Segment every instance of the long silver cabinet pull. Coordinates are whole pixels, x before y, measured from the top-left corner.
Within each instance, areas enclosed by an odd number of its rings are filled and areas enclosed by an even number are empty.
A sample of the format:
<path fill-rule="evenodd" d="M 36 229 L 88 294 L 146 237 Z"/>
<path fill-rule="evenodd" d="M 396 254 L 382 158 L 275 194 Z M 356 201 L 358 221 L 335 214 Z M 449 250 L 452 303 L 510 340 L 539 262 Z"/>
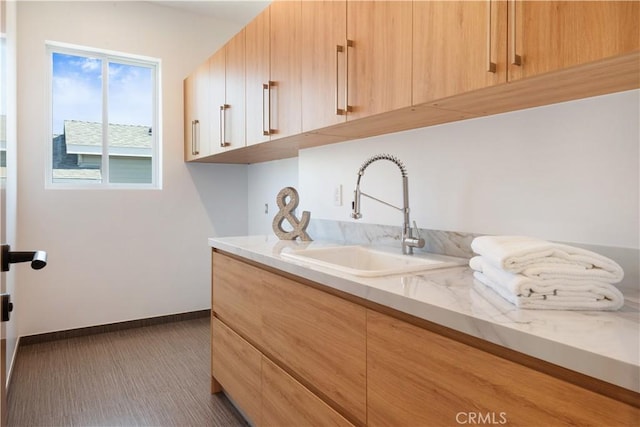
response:
<path fill-rule="evenodd" d="M 199 120 L 192 120 L 192 141 L 191 139 L 192 147 L 192 155 L 197 155 L 199 154 L 197 140 L 197 127 L 199 124 Z"/>
<path fill-rule="evenodd" d="M 336 115 L 345 115 L 346 113 L 345 109 L 341 109 L 339 106 L 339 100 L 340 96 L 339 91 L 339 54 L 344 52 L 344 46 L 340 45 L 336 45 L 335 64 L 335 103 Z"/>
<path fill-rule="evenodd" d="M 230 105 L 226 104 L 220 105 L 220 147 L 226 147 L 231 145 L 226 139 L 226 110 L 230 108 Z"/>
<path fill-rule="evenodd" d="M 511 65 L 522 66 L 522 57 L 517 54 L 516 43 L 517 38 L 516 35 L 517 22 L 516 21 L 517 16 L 516 12 L 517 0 L 511 0 L 510 8 L 511 40 Z"/>
<path fill-rule="evenodd" d="M 263 84 L 263 119 L 262 117 L 263 135 L 268 136 L 272 134 L 271 123 L 271 87 L 274 83 L 270 80 L 267 84 Z"/>
<path fill-rule="evenodd" d="M 344 94 L 345 114 L 353 111 L 352 107 L 348 104 L 349 98 L 349 48 L 354 48 L 354 41 L 346 39 L 345 58 L 345 89 Z"/>
<path fill-rule="evenodd" d="M 487 0 L 487 61 L 487 72 L 496 73 L 496 67 L 497 69 L 496 63 L 492 62 L 492 28 L 493 30 L 492 23 L 492 6 L 493 0 Z"/>

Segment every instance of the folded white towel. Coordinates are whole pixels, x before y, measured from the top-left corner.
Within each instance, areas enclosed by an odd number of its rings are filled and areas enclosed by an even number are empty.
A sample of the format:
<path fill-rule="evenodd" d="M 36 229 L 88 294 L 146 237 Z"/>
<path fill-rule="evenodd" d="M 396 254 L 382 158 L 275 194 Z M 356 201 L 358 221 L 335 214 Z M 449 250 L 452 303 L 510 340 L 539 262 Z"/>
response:
<path fill-rule="evenodd" d="M 611 283 L 617 283 L 623 279 L 624 273 L 619 264 L 609 258 L 588 250 L 525 236 L 479 236 L 472 241 L 471 247 L 474 252 L 484 257 L 490 263 L 506 271 L 543 279 L 569 279 L 581 277 Z"/>
<path fill-rule="evenodd" d="M 473 277 L 483 284 L 494 290 L 500 296 L 519 308 L 562 310 L 617 310 L 624 305 L 624 296 L 615 286 L 605 283 L 593 288 L 577 288 L 573 289 L 569 286 L 555 289 L 548 288 L 537 292 L 533 291 L 521 294 L 514 293 L 502 283 L 493 281 L 483 273 L 479 271 L 474 271 Z"/>
<path fill-rule="evenodd" d="M 482 273 L 491 281 L 499 284 L 508 291 L 518 296 L 524 296 L 533 294 L 540 295 L 555 295 L 559 292 L 593 292 L 597 293 L 601 291 L 605 295 L 609 293 L 611 288 L 619 292 L 618 290 L 606 281 L 598 280 L 592 278 L 574 277 L 559 279 L 555 278 L 549 279 L 541 279 L 505 271 L 496 267 L 486 260 L 484 256 L 477 256 L 470 259 L 469 264 L 472 269 Z"/>

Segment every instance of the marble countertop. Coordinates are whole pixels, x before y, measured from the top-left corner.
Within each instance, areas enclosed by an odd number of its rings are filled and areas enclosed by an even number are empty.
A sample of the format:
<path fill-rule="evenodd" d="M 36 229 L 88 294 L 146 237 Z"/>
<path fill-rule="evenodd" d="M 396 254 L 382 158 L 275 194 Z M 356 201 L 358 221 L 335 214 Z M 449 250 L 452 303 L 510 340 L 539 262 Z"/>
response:
<path fill-rule="evenodd" d="M 470 268 L 463 266 L 427 271 L 418 275 L 377 277 L 373 278 L 359 277 L 316 266 L 308 266 L 281 256 L 282 252 L 296 249 L 335 246 L 340 244 L 325 242 L 280 241 L 275 236 L 244 236 L 242 237 L 209 238 L 210 246 L 388 307 L 450 328 L 502 346 L 640 393 L 640 311 L 637 296 L 632 298 L 625 295 L 625 306 L 616 312 L 586 311 L 527 310 L 517 308 L 484 286 L 474 281 Z"/>

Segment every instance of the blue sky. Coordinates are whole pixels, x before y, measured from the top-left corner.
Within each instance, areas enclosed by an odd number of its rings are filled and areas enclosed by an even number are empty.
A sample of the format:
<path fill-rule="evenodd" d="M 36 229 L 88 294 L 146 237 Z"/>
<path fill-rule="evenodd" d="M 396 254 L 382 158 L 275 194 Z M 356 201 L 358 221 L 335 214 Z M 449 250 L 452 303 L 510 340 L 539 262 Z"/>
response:
<path fill-rule="evenodd" d="M 53 134 L 62 133 L 63 120 L 76 120 L 102 122 L 102 77 L 103 59 L 53 53 L 52 108 Z M 152 126 L 153 85 L 151 68 L 110 62 L 108 79 L 109 123 Z"/>

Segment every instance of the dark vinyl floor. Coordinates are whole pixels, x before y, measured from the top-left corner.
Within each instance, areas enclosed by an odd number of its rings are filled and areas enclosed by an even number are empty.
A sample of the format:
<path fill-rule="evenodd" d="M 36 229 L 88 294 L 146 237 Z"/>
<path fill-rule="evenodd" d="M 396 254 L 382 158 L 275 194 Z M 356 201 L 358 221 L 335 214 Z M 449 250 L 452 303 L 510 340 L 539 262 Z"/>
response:
<path fill-rule="evenodd" d="M 223 395 L 210 395 L 210 319 L 202 318 L 22 346 L 17 357 L 8 398 L 9 426 L 246 426 L 245 421 Z"/>

